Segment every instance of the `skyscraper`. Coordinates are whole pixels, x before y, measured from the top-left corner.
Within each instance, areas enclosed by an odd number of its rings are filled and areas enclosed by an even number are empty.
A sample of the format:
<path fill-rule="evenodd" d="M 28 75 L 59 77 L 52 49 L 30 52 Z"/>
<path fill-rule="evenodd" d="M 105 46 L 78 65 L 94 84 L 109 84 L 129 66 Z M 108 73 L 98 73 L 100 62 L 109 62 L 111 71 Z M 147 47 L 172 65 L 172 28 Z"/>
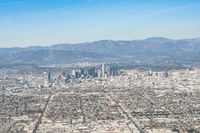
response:
<path fill-rule="evenodd" d="M 110 73 L 111 67 L 110 66 L 106 66 L 105 69 L 107 78 L 108 77 L 112 76 L 111 75 L 111 71 Z"/>
<path fill-rule="evenodd" d="M 103 70 L 99 69 L 97 71 L 97 77 L 100 78 L 102 77 L 102 71 Z"/>
<path fill-rule="evenodd" d="M 118 71 L 116 67 L 112 66 L 112 68 L 111 66 L 109 70 L 110 76 L 117 76 L 118 75 Z"/>
<path fill-rule="evenodd" d="M 105 77 L 105 66 L 106 65 L 102 64 L 102 77 Z"/>
<path fill-rule="evenodd" d="M 96 77 L 96 74 L 95 67 L 91 67 L 93 68 L 90 68 L 90 74 L 92 77 Z"/>
<path fill-rule="evenodd" d="M 52 71 L 48 70 L 48 82 L 51 82 L 51 72 Z"/>
<path fill-rule="evenodd" d="M 75 79 L 76 77 L 76 70 L 74 68 L 72 71 L 72 79 Z"/>

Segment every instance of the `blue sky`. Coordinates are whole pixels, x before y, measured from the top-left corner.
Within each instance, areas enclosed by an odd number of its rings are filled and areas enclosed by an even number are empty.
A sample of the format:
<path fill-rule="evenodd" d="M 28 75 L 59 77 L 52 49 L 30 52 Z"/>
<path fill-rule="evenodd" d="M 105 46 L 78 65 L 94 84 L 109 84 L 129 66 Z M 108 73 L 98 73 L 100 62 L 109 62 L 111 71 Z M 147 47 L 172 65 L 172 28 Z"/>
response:
<path fill-rule="evenodd" d="M 10 47 L 21 46 L 21 47 L 33 45 L 48 45 L 60 43 L 73 43 L 91 41 L 108 39 L 117 40 L 128 40 L 141 39 L 151 37 L 160 37 L 160 36 L 174 39 L 189 38 L 200 38 L 200 0 L 123 0 L 0 0 L 0 47 Z"/>

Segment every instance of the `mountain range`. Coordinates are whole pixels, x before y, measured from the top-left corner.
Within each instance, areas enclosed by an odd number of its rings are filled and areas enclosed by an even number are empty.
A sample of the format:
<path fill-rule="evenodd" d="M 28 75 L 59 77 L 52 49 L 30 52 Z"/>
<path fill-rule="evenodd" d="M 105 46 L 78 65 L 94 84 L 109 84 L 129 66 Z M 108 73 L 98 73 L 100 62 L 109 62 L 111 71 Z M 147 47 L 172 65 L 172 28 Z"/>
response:
<path fill-rule="evenodd" d="M 121 41 L 103 40 L 99 41 L 82 43 L 74 44 L 58 44 L 50 46 L 34 46 L 22 48 L 19 47 L 15 48 L 0 48 L 0 63 L 26 63 L 43 65 L 52 64 L 62 64 L 74 62 L 89 61 L 99 61 L 116 59 L 127 60 L 125 59 L 142 60 L 150 60 L 159 59 L 160 61 L 164 60 L 183 61 L 181 62 L 188 61 L 200 61 L 200 38 L 192 39 L 187 39 L 175 40 L 159 37 L 153 37 L 155 38 L 150 38 L 142 40 Z"/>

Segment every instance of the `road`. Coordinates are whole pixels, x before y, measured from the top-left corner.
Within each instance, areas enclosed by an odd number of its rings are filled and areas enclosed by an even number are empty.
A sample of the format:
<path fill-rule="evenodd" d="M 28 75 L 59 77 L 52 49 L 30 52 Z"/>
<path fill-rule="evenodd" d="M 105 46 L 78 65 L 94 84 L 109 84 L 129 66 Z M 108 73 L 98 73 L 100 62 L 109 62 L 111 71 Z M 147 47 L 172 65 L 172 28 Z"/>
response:
<path fill-rule="evenodd" d="M 49 96 L 46 101 L 45 105 L 40 116 L 39 117 L 37 122 L 36 123 L 32 133 L 36 133 L 38 129 L 40 124 L 42 123 L 42 119 L 46 110 L 47 107 L 51 98 L 51 96 Z"/>

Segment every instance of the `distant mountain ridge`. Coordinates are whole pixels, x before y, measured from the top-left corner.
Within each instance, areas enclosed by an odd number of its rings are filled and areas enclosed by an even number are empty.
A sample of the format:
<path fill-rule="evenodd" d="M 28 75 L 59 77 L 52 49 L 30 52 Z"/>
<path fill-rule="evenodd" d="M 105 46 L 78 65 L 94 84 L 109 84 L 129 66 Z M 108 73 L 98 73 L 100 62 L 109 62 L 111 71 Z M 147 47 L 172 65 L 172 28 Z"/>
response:
<path fill-rule="evenodd" d="M 195 39 L 191 39 L 173 40 L 165 38 L 159 37 L 154 38 L 148 38 L 143 40 L 121 41 L 103 40 L 99 41 L 82 43 L 74 44 L 58 44 L 50 46 L 35 46 L 23 48 L 0 48 L 0 63 L 22 63 L 45 64 L 60 64 L 79 61 L 92 60 L 102 60 L 110 58 L 120 58 L 124 59 L 129 57 L 140 60 L 146 59 L 146 60 L 154 58 L 159 58 L 163 57 L 174 60 L 183 60 L 181 61 L 189 60 L 200 61 L 200 38 Z"/>

